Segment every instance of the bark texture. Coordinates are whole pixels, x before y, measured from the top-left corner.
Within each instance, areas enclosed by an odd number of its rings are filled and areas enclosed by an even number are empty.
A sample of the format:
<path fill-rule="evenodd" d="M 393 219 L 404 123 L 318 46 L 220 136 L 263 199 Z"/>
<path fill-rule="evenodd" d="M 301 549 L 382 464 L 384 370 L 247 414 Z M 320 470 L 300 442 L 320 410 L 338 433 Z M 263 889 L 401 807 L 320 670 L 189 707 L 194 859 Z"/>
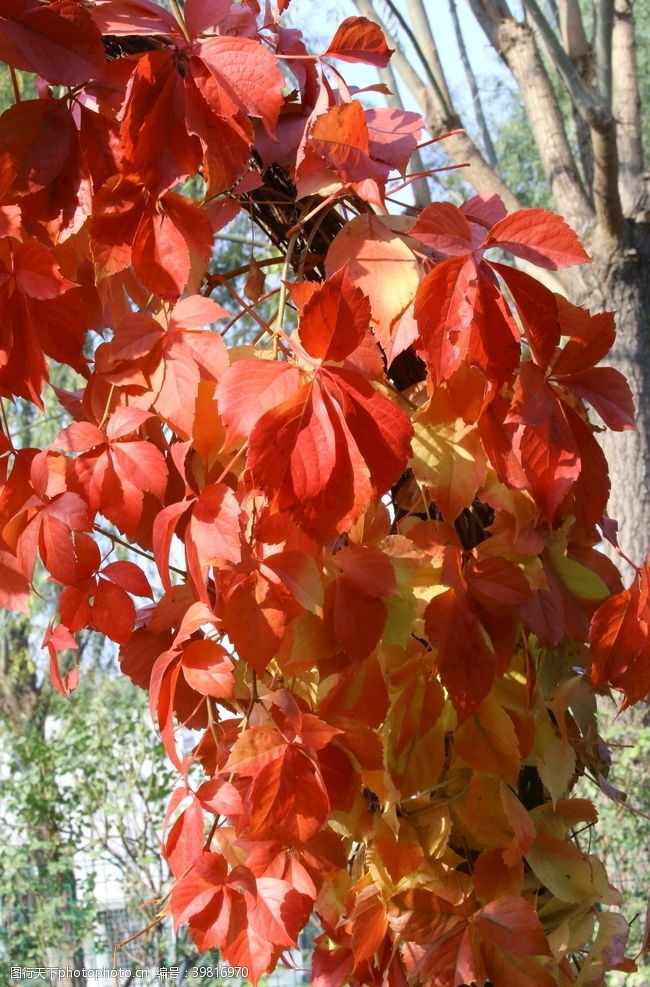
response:
<path fill-rule="evenodd" d="M 607 361 L 627 377 L 635 398 L 638 431 L 621 433 L 603 432 L 600 439 L 609 463 L 612 482 L 609 512 L 619 523 L 622 546 L 637 562 L 650 551 L 650 222 L 628 221 L 628 246 L 616 247 L 608 262 L 596 261 L 595 271 L 603 291 L 603 307 L 616 311 L 617 333 L 616 343 Z"/>

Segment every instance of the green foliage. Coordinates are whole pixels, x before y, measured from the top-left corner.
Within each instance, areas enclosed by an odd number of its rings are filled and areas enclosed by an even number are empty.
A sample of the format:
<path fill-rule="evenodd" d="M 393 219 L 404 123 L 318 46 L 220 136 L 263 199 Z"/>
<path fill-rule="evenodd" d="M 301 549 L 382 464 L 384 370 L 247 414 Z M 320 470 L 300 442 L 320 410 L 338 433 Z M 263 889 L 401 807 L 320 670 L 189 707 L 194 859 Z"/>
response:
<path fill-rule="evenodd" d="M 156 849 L 172 775 L 156 745 L 152 745 L 152 732 L 147 723 L 145 697 L 124 679 L 88 674 L 74 703 L 68 703 L 44 685 L 34 699 L 32 715 L 24 721 L 22 732 L 6 720 L 0 729 L 1 797 L 4 810 L 0 830 L 3 852 L 0 864 L 1 900 L 0 949 L 8 962 L 41 966 L 54 955 L 58 962 L 78 962 L 82 943 L 96 941 L 99 904 L 94 892 L 93 863 L 107 858 L 124 869 L 130 898 L 138 904 L 160 892 L 166 878 Z M 79 877 L 79 857 L 83 858 L 88 876 Z"/>
<path fill-rule="evenodd" d="M 624 900 L 623 911 L 630 925 L 629 955 L 634 956 L 642 947 L 648 894 L 647 876 L 650 871 L 650 817 L 646 814 L 650 803 L 650 777 L 646 771 L 650 755 L 650 724 L 644 722 L 638 711 L 629 711 L 615 719 L 610 709 L 610 721 L 604 733 L 604 741 L 613 748 L 614 768 L 608 782 L 627 795 L 625 801 L 610 800 L 600 793 L 595 800 L 599 813 L 599 825 L 594 829 L 591 852 L 597 854 L 605 861 L 611 881 L 622 892 Z M 639 972 L 632 974 L 610 974 L 607 984 L 629 987 L 646 987 L 650 979 L 650 964 L 646 958 L 639 957 Z M 594 787 L 583 785 L 585 797 L 594 797 Z"/>

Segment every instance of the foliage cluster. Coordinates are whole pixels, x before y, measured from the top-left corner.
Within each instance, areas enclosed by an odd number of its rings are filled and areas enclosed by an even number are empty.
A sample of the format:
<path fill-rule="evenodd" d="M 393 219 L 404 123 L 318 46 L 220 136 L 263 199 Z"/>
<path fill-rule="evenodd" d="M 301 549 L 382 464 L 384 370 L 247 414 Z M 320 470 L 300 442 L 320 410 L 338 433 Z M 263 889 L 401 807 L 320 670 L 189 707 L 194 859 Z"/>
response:
<path fill-rule="evenodd" d="M 37 559 L 60 588 L 58 615 L 45 634 L 53 683 L 66 696 L 79 682 L 75 635 L 89 628 L 119 644 L 122 671 L 149 692 L 150 709 L 179 780 L 167 809 L 162 850 L 176 880 L 162 910 L 189 928 L 198 949 L 216 948 L 256 984 L 280 959 L 315 912 L 322 929 L 312 963 L 315 987 L 361 984 L 522 987 L 601 984 L 606 969 L 633 971 L 618 894 L 586 841 L 597 816 L 591 801 L 570 794 L 582 774 L 606 788 L 608 754 L 598 735 L 595 694 L 613 687 L 632 705 L 649 691 L 650 569 L 633 565 L 630 588 L 596 546 L 603 535 L 616 544 L 615 527 L 606 514 L 610 479 L 594 431 L 633 429 L 633 402 L 623 375 L 600 364 L 615 340 L 614 319 L 571 304 L 502 257 L 553 271 L 589 260 L 575 234 L 559 217 L 536 207 L 509 214 L 497 196 L 477 195 L 458 207 L 439 201 L 410 216 L 398 199 L 424 127 L 417 113 L 365 105 L 339 73 L 341 61 L 386 66 L 391 55 L 380 29 L 362 16 L 345 19 L 322 54 L 309 55 L 298 31 L 280 24 L 287 3 L 232 5 L 226 0 L 190 0 L 173 15 L 147 0 L 30 0 L 9 7 L 0 20 L 0 54 L 12 68 L 38 75 L 38 99 L 17 98 L 0 119 L 0 394 L 42 407 L 52 361 L 75 369 L 83 386 L 53 391 L 73 421 L 44 447 L 24 448 L 3 428 L 0 503 L 0 604 L 24 612 Z M 275 251 L 232 272 L 213 262 L 214 234 L 243 212 L 266 234 Z M 250 346 L 231 345 L 241 318 L 253 319 L 258 330 Z M 110 543 L 133 549 L 133 561 L 111 558 Z M 159 585 L 136 560 L 155 561 Z M 263 273 L 276 265 L 281 278 L 269 288 Z M 196 732 L 189 752 L 178 725 Z"/>

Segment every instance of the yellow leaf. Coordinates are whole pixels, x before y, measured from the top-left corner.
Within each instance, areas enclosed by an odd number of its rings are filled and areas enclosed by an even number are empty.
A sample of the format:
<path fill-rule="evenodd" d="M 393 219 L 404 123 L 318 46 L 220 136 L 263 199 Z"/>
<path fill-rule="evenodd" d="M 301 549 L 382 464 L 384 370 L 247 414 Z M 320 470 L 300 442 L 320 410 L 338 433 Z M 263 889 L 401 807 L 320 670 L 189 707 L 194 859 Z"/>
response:
<path fill-rule="evenodd" d="M 575 772 L 576 759 L 575 752 L 570 743 L 564 741 L 556 732 L 549 720 L 544 710 L 538 714 L 534 754 L 536 766 L 542 781 L 551 796 L 554 805 L 567 794 L 570 782 Z"/>
<path fill-rule="evenodd" d="M 465 507 L 470 506 L 486 475 L 487 461 L 476 426 L 467 424 L 460 418 L 450 423 L 434 424 L 421 420 L 414 422 L 414 436 L 412 444 L 413 457 L 410 465 L 418 479 L 426 484 L 445 521 L 452 523 Z"/>
<path fill-rule="evenodd" d="M 552 564 L 560 579 L 565 586 L 572 594 L 580 599 L 597 602 L 606 599 L 609 595 L 609 590 L 602 578 L 593 571 L 566 556 L 551 550 L 549 554 Z"/>
<path fill-rule="evenodd" d="M 469 765 L 475 769 L 506 780 L 511 784 L 516 784 L 521 761 L 514 725 L 509 715 L 489 696 L 480 705 L 455 733 L 455 751 Z"/>
<path fill-rule="evenodd" d="M 534 845 L 525 856 L 536 877 L 561 901 L 572 903 L 604 901 L 613 904 L 617 902 L 616 892 L 609 884 L 603 864 L 597 857 L 583 855 L 571 844 L 563 840 L 540 833 Z"/>
<path fill-rule="evenodd" d="M 413 299 L 420 279 L 416 257 L 406 244 L 404 238 L 390 228 L 387 217 L 365 214 L 349 220 L 334 239 L 327 253 L 326 272 L 329 277 L 347 262 L 349 275 L 370 300 L 372 319 L 382 343 L 389 343 L 391 323 L 406 309 Z"/>

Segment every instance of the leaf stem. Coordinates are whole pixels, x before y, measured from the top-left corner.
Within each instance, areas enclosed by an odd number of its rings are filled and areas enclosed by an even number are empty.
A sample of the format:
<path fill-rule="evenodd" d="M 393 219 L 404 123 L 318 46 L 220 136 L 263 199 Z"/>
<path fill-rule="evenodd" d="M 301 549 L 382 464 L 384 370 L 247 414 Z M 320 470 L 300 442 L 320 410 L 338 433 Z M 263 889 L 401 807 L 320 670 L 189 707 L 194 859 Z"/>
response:
<path fill-rule="evenodd" d="M 155 557 L 151 554 L 127 542 L 116 535 L 98 525 L 94 524 L 93 530 L 102 535 L 110 539 L 114 544 L 118 544 L 127 549 L 154 563 L 156 562 Z M 181 576 L 186 577 L 186 572 L 170 564 L 169 569 Z"/>
<path fill-rule="evenodd" d="M 21 100 L 20 90 L 17 75 L 15 69 L 10 65 L 10 73 L 15 102 L 20 104 Z"/>
<path fill-rule="evenodd" d="M 183 13 L 178 0 L 171 0 L 173 11 L 182 33 L 186 41 L 190 44 L 191 38 L 185 23 Z"/>

